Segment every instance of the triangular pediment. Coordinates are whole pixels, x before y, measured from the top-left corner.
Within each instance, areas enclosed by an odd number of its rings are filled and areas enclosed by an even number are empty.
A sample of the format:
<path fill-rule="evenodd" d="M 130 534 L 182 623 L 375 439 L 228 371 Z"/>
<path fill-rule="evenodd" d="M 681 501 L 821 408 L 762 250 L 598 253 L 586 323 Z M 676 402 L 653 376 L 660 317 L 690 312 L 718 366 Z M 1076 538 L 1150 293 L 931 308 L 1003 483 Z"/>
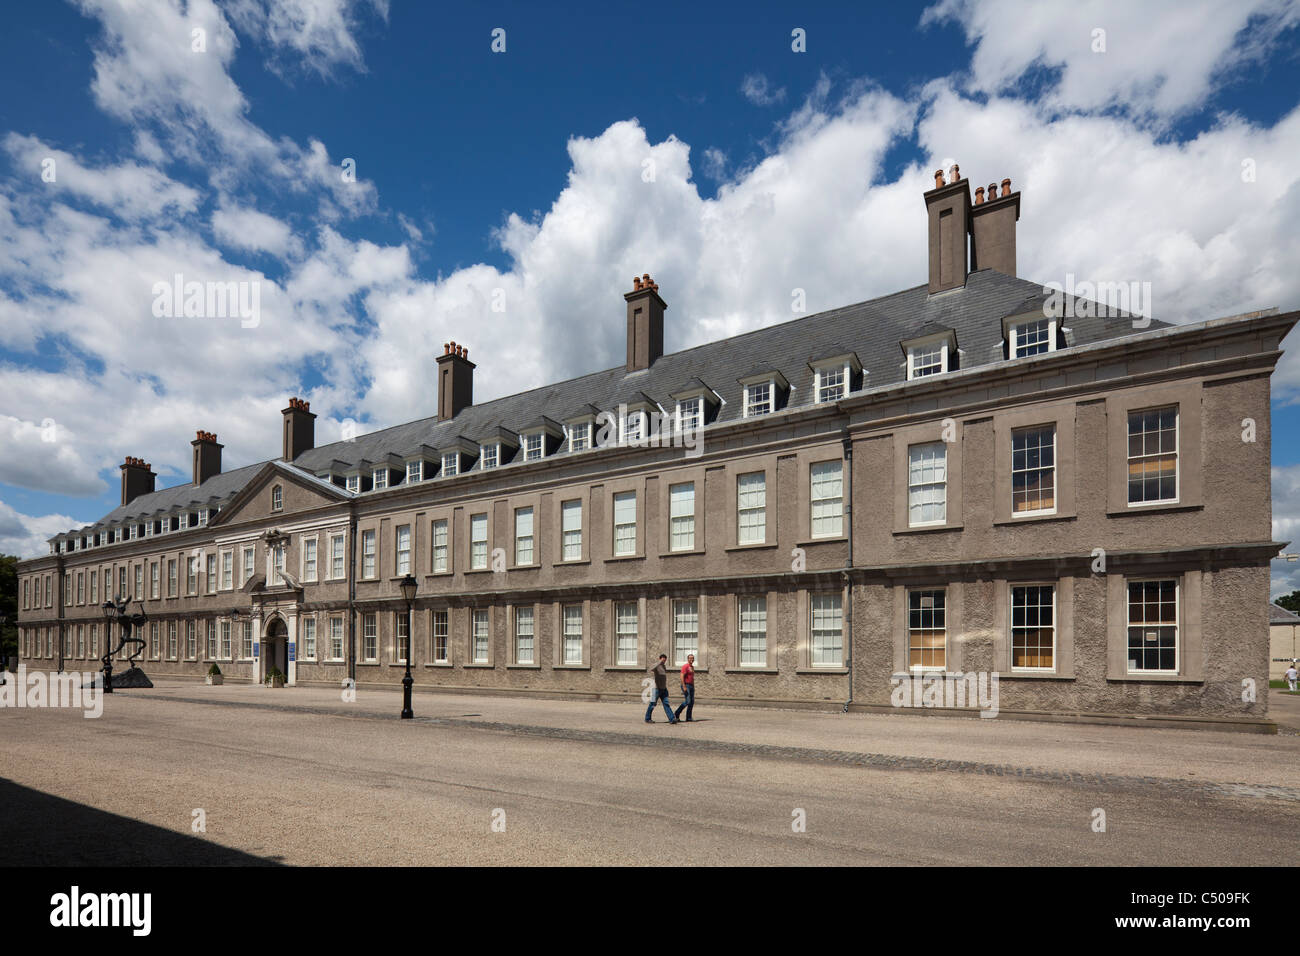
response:
<path fill-rule="evenodd" d="M 209 522 L 209 526 L 224 525 L 279 518 L 350 500 L 354 495 L 346 490 L 280 461 L 267 462 L 227 505 Z M 274 493 L 277 486 L 280 490 L 279 508 L 275 508 Z"/>

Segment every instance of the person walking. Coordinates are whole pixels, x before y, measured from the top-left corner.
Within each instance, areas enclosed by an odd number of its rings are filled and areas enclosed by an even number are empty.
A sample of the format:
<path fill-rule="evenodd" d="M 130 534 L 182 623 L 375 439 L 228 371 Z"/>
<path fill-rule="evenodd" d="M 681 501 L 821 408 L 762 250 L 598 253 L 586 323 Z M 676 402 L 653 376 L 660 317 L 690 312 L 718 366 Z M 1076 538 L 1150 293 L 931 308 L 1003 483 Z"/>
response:
<path fill-rule="evenodd" d="M 1293 661 L 1285 673 L 1285 678 L 1291 692 L 1296 692 L 1297 688 L 1297 683 L 1300 678 L 1300 672 L 1297 672 L 1296 663 Z"/>
<path fill-rule="evenodd" d="M 652 716 L 656 702 L 662 701 L 664 710 L 670 724 L 676 723 L 677 719 L 668 701 L 666 654 L 660 654 L 658 662 L 652 672 L 654 676 L 656 686 L 655 695 L 647 708 L 644 722 L 653 723 Z"/>
<path fill-rule="evenodd" d="M 682 689 L 684 697 L 683 703 L 676 708 L 675 717 L 680 719 L 683 708 L 686 710 L 686 722 L 693 722 L 692 714 L 695 697 L 695 675 L 694 666 L 695 658 L 694 654 L 688 654 L 686 663 L 682 666 L 681 673 Z"/>

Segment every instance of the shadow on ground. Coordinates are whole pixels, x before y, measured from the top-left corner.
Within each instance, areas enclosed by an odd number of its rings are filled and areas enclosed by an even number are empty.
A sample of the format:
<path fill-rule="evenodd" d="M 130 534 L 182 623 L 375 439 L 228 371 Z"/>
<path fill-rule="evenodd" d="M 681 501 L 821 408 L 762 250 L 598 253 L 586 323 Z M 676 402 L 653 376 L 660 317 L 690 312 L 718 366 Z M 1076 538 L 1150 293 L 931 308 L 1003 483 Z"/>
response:
<path fill-rule="evenodd" d="M 184 833 L 173 831 L 67 800 L 0 778 L 0 841 L 6 866 L 280 866 L 276 858 L 261 858 Z"/>

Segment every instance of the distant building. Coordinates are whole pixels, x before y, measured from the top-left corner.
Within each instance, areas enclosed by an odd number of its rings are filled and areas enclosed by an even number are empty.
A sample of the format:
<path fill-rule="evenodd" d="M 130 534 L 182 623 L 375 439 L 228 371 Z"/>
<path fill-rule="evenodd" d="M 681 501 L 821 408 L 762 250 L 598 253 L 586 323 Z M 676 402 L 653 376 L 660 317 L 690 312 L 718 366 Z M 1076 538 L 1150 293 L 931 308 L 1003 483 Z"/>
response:
<path fill-rule="evenodd" d="M 1270 680 L 1277 680 L 1282 678 L 1290 663 L 1300 661 L 1300 617 L 1274 603 L 1269 603 L 1270 625 Z"/>
<path fill-rule="evenodd" d="M 20 653 L 30 664 L 92 669 L 106 639 L 100 604 L 112 594 L 144 603 L 149 672 L 198 678 L 216 661 L 231 679 L 259 680 L 275 665 L 294 683 L 396 684 L 401 678 L 408 616 L 397 585 L 407 573 L 417 578 L 413 647 L 418 684 L 452 691 L 638 697 L 646 669 L 662 650 L 675 665 L 695 653 L 702 700 L 888 708 L 900 676 L 998 673 L 1001 713 L 1159 715 L 1259 720 L 1267 713 L 1269 560 L 1281 550 L 1270 530 L 1270 376 L 1299 313 L 1260 313 L 1178 326 L 1130 316 L 1015 276 L 1019 193 L 938 177 L 924 199 L 930 223 L 927 284 L 671 354 L 662 354 L 667 304 L 649 275 L 636 278 L 617 316 L 627 335 L 626 364 L 478 405 L 466 348 L 448 342 L 427 380 L 436 415 L 316 448 L 313 412 L 296 398 L 284 409 L 281 457 L 223 473 L 217 436 L 200 431 L 192 444 L 193 482 L 157 490 L 151 465 L 132 457 L 122 464 L 122 505 L 92 525 L 54 537 L 49 555 L 20 563 Z M 513 372 L 488 356 L 480 372 L 508 384 Z M 1265 683 L 1257 700 L 1242 698 L 1245 678 Z"/>

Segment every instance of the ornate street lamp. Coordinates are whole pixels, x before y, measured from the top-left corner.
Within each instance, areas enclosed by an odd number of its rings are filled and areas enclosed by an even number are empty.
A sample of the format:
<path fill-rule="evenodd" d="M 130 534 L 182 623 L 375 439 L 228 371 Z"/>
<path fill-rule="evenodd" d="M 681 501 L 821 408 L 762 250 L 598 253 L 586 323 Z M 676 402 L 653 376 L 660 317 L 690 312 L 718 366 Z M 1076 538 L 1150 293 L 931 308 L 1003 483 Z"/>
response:
<path fill-rule="evenodd" d="M 407 604 L 408 622 L 405 656 L 406 664 L 405 675 L 402 682 L 404 687 L 403 706 L 400 719 L 413 719 L 412 700 L 413 679 L 411 671 L 413 624 L 413 604 L 419 584 L 409 572 L 398 585 Z"/>

